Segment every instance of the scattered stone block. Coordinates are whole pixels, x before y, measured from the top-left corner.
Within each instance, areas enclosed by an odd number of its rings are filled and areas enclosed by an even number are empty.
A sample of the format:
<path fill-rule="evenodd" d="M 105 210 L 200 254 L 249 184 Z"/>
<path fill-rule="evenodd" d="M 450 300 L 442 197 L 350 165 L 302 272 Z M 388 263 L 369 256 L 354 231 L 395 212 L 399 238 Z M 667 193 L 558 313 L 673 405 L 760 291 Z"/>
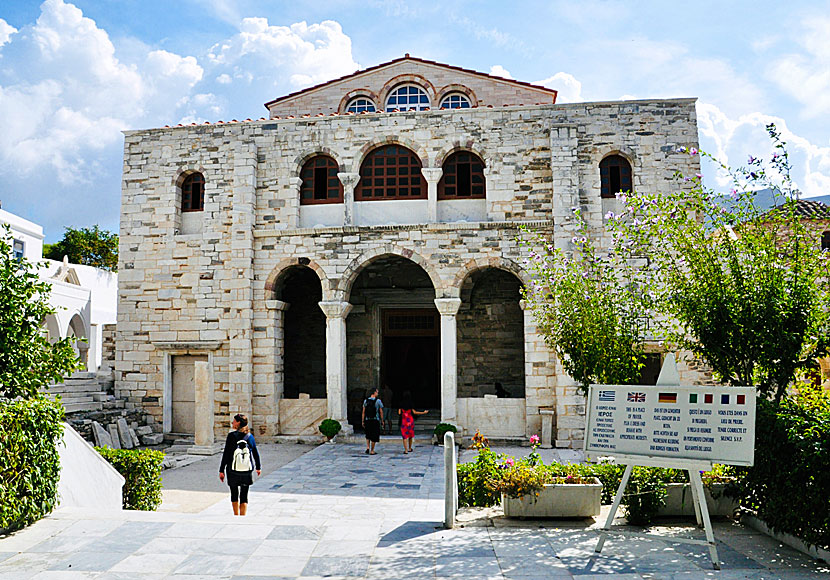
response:
<path fill-rule="evenodd" d="M 96 446 L 113 448 L 113 441 L 110 434 L 101 424 L 96 421 L 92 421 L 93 435 Z"/>
<path fill-rule="evenodd" d="M 118 429 L 116 424 L 110 424 L 107 428 L 111 438 L 112 448 L 115 449 L 121 449 L 120 438 L 118 433 Z"/>
<path fill-rule="evenodd" d="M 150 433 L 152 434 L 141 435 L 141 442 L 145 445 L 160 445 L 163 441 L 163 434 L 159 433 Z"/>
<path fill-rule="evenodd" d="M 151 426 L 145 425 L 144 426 L 140 426 L 135 429 L 137 435 L 142 436 L 152 434 L 153 431 Z"/>
<path fill-rule="evenodd" d="M 122 448 L 127 449 L 131 449 L 134 447 L 132 437 L 130 436 L 129 429 L 126 419 L 125 420 L 123 417 L 118 419 L 117 424 L 117 430 L 120 440 Z"/>
<path fill-rule="evenodd" d="M 140 446 L 140 441 L 138 436 L 134 429 L 130 428 L 129 433 L 133 447 L 137 447 L 136 448 Z"/>

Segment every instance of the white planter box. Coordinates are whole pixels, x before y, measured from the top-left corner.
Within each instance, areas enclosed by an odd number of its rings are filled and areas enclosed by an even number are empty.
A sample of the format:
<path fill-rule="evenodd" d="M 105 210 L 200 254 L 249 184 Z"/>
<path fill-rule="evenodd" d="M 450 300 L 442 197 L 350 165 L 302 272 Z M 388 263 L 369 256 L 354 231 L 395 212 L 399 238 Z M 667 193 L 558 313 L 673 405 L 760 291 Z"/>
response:
<path fill-rule="evenodd" d="M 667 485 L 666 503 L 658 510 L 658 516 L 694 516 L 694 508 L 691 487 L 688 483 L 673 483 Z M 726 484 L 716 483 L 711 486 L 717 495 L 717 499 L 713 498 L 708 486 L 703 485 L 710 516 L 731 516 L 738 505 L 734 498 L 726 497 L 723 493 Z"/>
<path fill-rule="evenodd" d="M 540 517 L 553 518 L 562 517 L 579 518 L 595 516 L 600 514 L 602 486 L 598 479 L 592 478 L 593 482 L 589 484 L 547 484 L 538 496 L 532 495 L 513 498 L 502 494 L 502 504 L 505 516 L 510 517 Z"/>

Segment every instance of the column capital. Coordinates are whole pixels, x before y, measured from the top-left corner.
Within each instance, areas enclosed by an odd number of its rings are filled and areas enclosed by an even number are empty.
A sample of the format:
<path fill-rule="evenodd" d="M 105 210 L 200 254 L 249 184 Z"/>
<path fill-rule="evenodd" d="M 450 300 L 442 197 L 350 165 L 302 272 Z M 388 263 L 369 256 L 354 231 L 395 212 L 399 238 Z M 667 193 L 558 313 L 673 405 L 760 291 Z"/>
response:
<path fill-rule="evenodd" d="M 277 310 L 282 311 L 286 310 L 290 307 L 289 303 L 279 300 L 266 300 L 265 302 L 267 310 Z"/>
<path fill-rule="evenodd" d="M 422 174 L 428 183 L 437 183 L 441 179 L 443 172 L 443 168 L 422 168 L 421 171 Z"/>
<path fill-rule="evenodd" d="M 436 298 L 434 302 L 439 312 L 442 316 L 455 316 L 459 309 L 462 302 L 460 298 Z"/>
<path fill-rule="evenodd" d="M 345 319 L 348 315 L 352 308 L 352 304 L 346 301 L 322 301 L 318 303 L 328 319 L 336 319 L 340 318 Z"/>
<path fill-rule="evenodd" d="M 337 175 L 338 179 L 340 180 L 344 187 L 349 187 L 354 188 L 358 183 L 360 178 L 360 174 L 358 173 L 338 172 Z"/>
<path fill-rule="evenodd" d="M 520 299 L 519 302 L 519 306 L 522 311 L 526 311 L 527 307 L 527 303 L 525 299 Z"/>

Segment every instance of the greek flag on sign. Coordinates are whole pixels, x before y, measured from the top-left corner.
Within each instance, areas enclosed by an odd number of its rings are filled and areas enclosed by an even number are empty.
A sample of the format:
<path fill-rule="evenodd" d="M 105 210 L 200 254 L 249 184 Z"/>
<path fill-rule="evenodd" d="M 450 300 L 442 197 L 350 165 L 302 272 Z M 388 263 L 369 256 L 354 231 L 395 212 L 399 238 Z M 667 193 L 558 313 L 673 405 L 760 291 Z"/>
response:
<path fill-rule="evenodd" d="M 615 402 L 615 391 L 609 390 L 600 390 L 599 393 L 599 402 Z"/>

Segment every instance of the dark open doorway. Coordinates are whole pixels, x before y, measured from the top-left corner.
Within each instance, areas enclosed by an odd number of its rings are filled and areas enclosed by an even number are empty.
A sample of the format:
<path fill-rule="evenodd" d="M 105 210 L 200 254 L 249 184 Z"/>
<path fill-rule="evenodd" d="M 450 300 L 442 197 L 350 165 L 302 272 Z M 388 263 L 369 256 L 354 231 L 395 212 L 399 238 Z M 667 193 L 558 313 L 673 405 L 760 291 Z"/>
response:
<path fill-rule="evenodd" d="M 403 395 L 407 390 L 411 394 L 414 406 L 419 409 L 440 409 L 440 361 L 439 357 L 440 345 L 438 312 L 434 309 L 384 309 L 383 316 L 381 383 L 389 386 L 393 394 L 391 404 L 393 408 L 398 408 Z"/>

